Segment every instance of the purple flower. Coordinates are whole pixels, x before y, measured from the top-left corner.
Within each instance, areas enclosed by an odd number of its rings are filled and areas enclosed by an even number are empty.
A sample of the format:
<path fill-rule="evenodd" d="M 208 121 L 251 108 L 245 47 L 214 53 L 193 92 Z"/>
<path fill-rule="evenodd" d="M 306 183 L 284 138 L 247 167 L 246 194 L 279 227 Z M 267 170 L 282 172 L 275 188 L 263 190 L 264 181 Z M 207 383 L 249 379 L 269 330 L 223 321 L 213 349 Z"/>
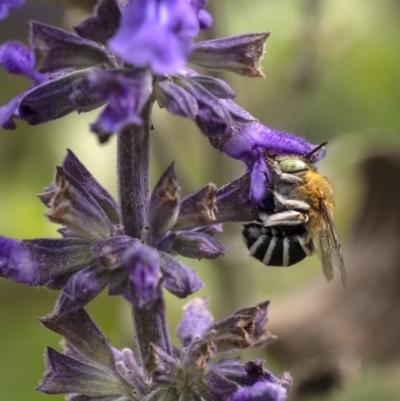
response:
<path fill-rule="evenodd" d="M 97 134 L 101 142 L 107 141 L 110 135 L 115 132 L 120 132 L 125 128 L 131 125 L 142 125 L 142 120 L 140 116 L 142 108 L 146 103 L 152 91 L 152 76 L 148 70 L 116 70 L 112 71 L 100 71 L 92 72 L 75 86 L 75 89 L 70 98 L 78 105 L 84 106 L 91 103 L 96 99 L 96 102 L 107 103 L 106 107 L 100 114 L 96 122 L 91 125 L 92 130 Z"/>
<path fill-rule="evenodd" d="M 160 299 L 160 280 L 162 276 L 160 268 L 160 262 L 158 253 L 152 248 L 137 242 L 124 253 L 122 264 L 124 265 L 129 277 L 130 286 L 132 287 L 132 292 L 137 299 L 137 304 L 141 307 L 153 301 Z"/>
<path fill-rule="evenodd" d="M 8 16 L 9 10 L 10 9 L 12 9 L 20 7 L 24 2 L 24 0 L 0 0 L 0 20 L 4 19 Z"/>
<path fill-rule="evenodd" d="M 218 352 L 233 351 L 247 347 L 260 345 L 259 334 L 268 332 L 265 326 L 266 322 L 263 318 L 263 307 L 267 302 L 255 307 L 243 309 L 220 321 L 212 324 L 213 318 L 207 308 L 207 300 L 194 299 L 185 306 L 182 320 L 178 327 L 177 334 L 184 348 L 181 355 L 181 364 L 187 375 L 186 392 L 196 399 L 195 394 L 201 395 L 206 399 L 231 400 L 231 398 L 243 394 L 258 394 L 252 387 L 257 383 L 286 395 L 286 391 L 283 387 L 283 380 L 275 377 L 268 371 L 262 367 L 263 362 L 259 360 L 251 361 L 244 365 L 236 359 L 224 359 L 215 363 L 211 362 Z M 202 394 L 201 386 L 197 387 L 196 382 L 203 382 L 207 390 Z M 271 401 L 284 401 L 280 398 L 271 398 Z M 236 401 L 242 400 L 239 398 L 232 398 Z M 268 387 L 267 383 L 273 385 Z M 254 399 L 248 397 L 249 401 Z"/>
<path fill-rule="evenodd" d="M 35 70 L 35 57 L 32 51 L 19 42 L 8 42 L 0 47 L 0 64 L 5 68 L 8 73 L 16 74 L 20 75 L 24 75 L 34 81 L 38 81 L 39 82 L 43 80 L 43 75 Z"/>
<path fill-rule="evenodd" d="M 228 399 L 228 401 L 285 401 L 287 393 L 285 388 L 281 386 L 272 383 L 266 382 L 258 382 L 251 386 L 242 388 L 238 390 L 232 395 Z"/>
<path fill-rule="evenodd" d="M 122 295 L 136 305 L 156 308 L 161 297 L 161 285 L 176 296 L 183 298 L 202 288 L 203 284 L 194 271 L 166 252 L 176 253 L 193 258 L 214 258 L 225 252 L 225 247 L 212 236 L 214 232 L 200 231 L 200 222 L 187 229 L 173 230 L 178 218 L 181 202 L 179 196 L 180 188 L 171 164 L 158 182 L 149 202 L 149 220 L 142 238 L 132 238 L 124 234 L 124 230 L 120 223 L 118 206 L 111 196 L 80 162 L 72 152 L 68 151 L 61 167 L 57 168 L 54 182 L 39 197 L 48 209 L 46 215 L 51 221 L 63 226 L 59 231 L 63 238 L 25 240 L 21 241 L 0 237 L 0 276 L 32 286 L 45 286 L 52 289 L 62 289 L 57 305 L 57 313 L 64 314 L 83 307 L 107 287 L 111 295 Z M 206 207 L 201 203 L 210 201 L 201 197 L 195 197 L 198 203 L 182 201 L 184 213 L 189 213 L 191 207 Z"/>
<path fill-rule="evenodd" d="M 304 156 L 310 153 L 316 146 L 311 144 L 303 138 L 296 135 L 272 129 L 267 127 L 259 122 L 247 112 L 229 100 L 221 100 L 225 105 L 231 114 L 233 122 L 231 126 L 231 136 L 223 145 L 221 149 L 224 153 L 233 158 L 243 161 L 251 175 L 250 198 L 253 206 L 259 205 L 267 198 L 269 191 L 265 176 L 269 171 L 264 158 L 264 153 L 277 154 L 290 154 Z M 312 155 L 311 162 L 317 162 L 325 157 L 325 148 L 323 151 Z"/>
<path fill-rule="evenodd" d="M 126 381 L 124 376 L 120 374 L 116 366 L 117 362 L 122 363 L 119 359 L 124 357 L 120 352 L 112 348 L 106 338 L 84 310 L 80 309 L 74 312 L 61 315 L 55 314 L 39 319 L 40 323 L 48 329 L 61 335 L 65 339 L 64 346 L 64 353 L 60 353 L 51 348 L 47 348 L 45 358 L 46 372 L 37 389 L 45 394 L 65 394 L 78 395 L 84 399 L 106 399 L 113 400 L 119 398 L 126 391 L 138 391 L 135 385 Z M 128 364 L 128 368 L 132 369 L 132 373 L 137 373 L 132 365 Z"/>
<path fill-rule="evenodd" d="M 34 81 L 33 85 L 15 98 L 7 105 L 0 109 L 0 125 L 5 128 L 16 128 L 12 118 L 17 117 L 24 120 L 33 125 L 59 118 L 75 110 L 88 111 L 99 106 L 104 102 L 96 98 L 83 105 L 76 105 L 70 98 L 76 84 L 82 80 L 88 73 L 111 63 L 105 51 L 95 44 L 60 29 L 35 22 L 31 24 L 31 35 L 30 39 L 33 52 L 17 42 L 11 42 L 4 45 L 0 48 L 0 64 L 10 73 L 25 75 Z M 41 60 L 39 70 L 35 66 L 35 58 Z"/>
<path fill-rule="evenodd" d="M 123 60 L 137 67 L 150 67 L 155 74 L 171 74 L 184 66 L 190 54 L 192 38 L 197 35 L 199 27 L 198 19 L 194 10 L 186 0 L 132 0 L 123 14 L 120 26 L 116 34 L 108 43 L 111 50 Z"/>
<path fill-rule="evenodd" d="M 226 83 L 217 79 L 200 75 L 183 68 L 190 57 L 190 62 L 211 70 L 225 70 L 248 76 L 263 76 L 259 64 L 264 52 L 264 44 L 268 34 L 254 34 L 201 42 L 193 46 L 192 41 L 198 30 L 211 26 L 211 16 L 204 10 L 205 0 L 133 0 L 128 4 L 114 0 L 99 0 L 93 15 L 87 18 L 74 28 L 77 34 L 37 22 L 32 22 L 30 32 L 30 46 L 33 52 L 13 42 L 5 45 L 0 53 L 0 63 L 11 73 L 23 74 L 34 80 L 33 86 L 13 99 L 5 106 L 0 109 L 0 126 L 9 129 L 15 128 L 14 118 L 19 118 L 33 125 L 42 123 L 62 117 L 74 111 L 85 112 L 106 104 L 98 119 L 90 126 L 102 142 L 107 141 L 110 136 L 134 125 L 142 124 L 141 112 L 146 103 L 157 101 L 171 113 L 193 119 L 214 146 L 220 149 L 230 137 L 231 114 L 221 99 L 232 99 L 236 96 Z"/>
<path fill-rule="evenodd" d="M 260 321 L 260 308 L 256 307 L 243 309 L 214 324 L 212 315 L 207 309 L 207 300 L 193 299 L 184 309 L 183 319 L 179 325 L 177 333 L 183 347 L 172 356 L 157 346 L 151 345 L 148 359 L 141 365 L 137 362 L 132 351 L 128 349 L 120 351 L 112 347 L 84 309 L 80 309 L 62 314 L 57 310 L 51 315 L 39 319 L 41 324 L 62 336 L 64 349 L 62 354 L 48 347 L 45 358 L 46 374 L 37 389 L 47 394 L 66 394 L 69 401 L 102 399 L 106 400 L 129 399 L 133 393 L 136 399 L 156 400 L 199 399 L 230 401 L 284 401 L 286 397 L 286 388 L 291 385 L 290 375 L 285 373 L 282 378 L 276 377 L 263 367 L 263 361 L 256 359 L 243 364 L 238 358 L 213 361 L 219 351 L 229 350 L 236 351 L 242 348 L 260 345 L 257 341 L 256 328 Z M 263 327 L 259 327 L 263 332 L 267 332 L 264 321 Z"/>
<path fill-rule="evenodd" d="M 225 38 L 221 38 L 198 42 L 193 47 L 193 51 L 190 57 L 190 62 L 207 69 L 214 71 L 229 71 L 243 76 L 252 77 L 264 77 L 260 64 L 265 53 L 264 48 L 265 43 L 270 34 L 269 32 L 261 33 L 247 34 Z"/>
<path fill-rule="evenodd" d="M 27 48 L 22 44 L 18 42 L 8 42 L 0 47 L 0 65 L 4 67 L 8 73 L 20 75 L 24 75 L 34 81 L 34 86 L 38 85 L 46 80 L 46 75 L 35 70 L 35 57 L 32 51 Z M 0 108 L 0 126 L 10 129 L 15 129 L 14 117 L 18 117 L 18 109 L 19 103 L 25 93 L 22 93 L 14 98 L 6 105 Z"/>
<path fill-rule="evenodd" d="M 212 24 L 212 17 L 204 8 L 206 4 L 206 0 L 188 0 L 188 1 L 195 11 L 196 12 L 199 23 L 200 29 L 208 29 Z"/>
<path fill-rule="evenodd" d="M 6 277 L 16 282 L 29 284 L 35 281 L 37 272 L 37 265 L 34 261 L 32 264 L 29 250 L 22 241 L 0 237 L 0 276 Z"/>

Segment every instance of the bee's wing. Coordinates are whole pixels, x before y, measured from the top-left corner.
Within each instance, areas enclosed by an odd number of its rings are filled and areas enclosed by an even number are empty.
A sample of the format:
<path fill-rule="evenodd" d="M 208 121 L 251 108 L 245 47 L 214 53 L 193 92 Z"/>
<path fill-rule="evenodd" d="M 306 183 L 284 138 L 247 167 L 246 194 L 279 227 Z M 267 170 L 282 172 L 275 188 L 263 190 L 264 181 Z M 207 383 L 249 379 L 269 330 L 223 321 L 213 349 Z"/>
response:
<path fill-rule="evenodd" d="M 327 279 L 330 280 L 333 278 L 333 272 L 334 268 L 339 268 L 341 275 L 343 287 L 346 287 L 346 272 L 340 244 L 336 232 L 333 220 L 327 207 L 324 200 L 320 201 L 321 206 L 326 223 L 327 229 L 320 232 L 319 237 L 320 250 L 324 273 Z"/>

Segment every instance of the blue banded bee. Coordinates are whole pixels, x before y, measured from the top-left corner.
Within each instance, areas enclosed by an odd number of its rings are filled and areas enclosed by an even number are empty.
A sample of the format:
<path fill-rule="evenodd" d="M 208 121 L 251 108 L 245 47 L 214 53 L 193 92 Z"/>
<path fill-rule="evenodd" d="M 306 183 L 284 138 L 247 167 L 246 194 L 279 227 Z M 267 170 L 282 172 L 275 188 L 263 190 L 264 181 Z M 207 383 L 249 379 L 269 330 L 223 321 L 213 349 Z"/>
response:
<path fill-rule="evenodd" d="M 334 204 L 332 188 L 327 178 L 317 172 L 316 168 L 310 161 L 310 156 L 323 147 L 325 142 L 304 157 L 284 155 L 272 156 L 266 154 L 265 159 L 271 171 L 272 177 L 271 182 L 266 172 L 267 181 L 273 199 L 274 209 L 271 213 L 265 212 L 260 212 L 257 220 L 244 225 L 243 236 L 251 255 L 266 265 L 277 266 L 289 266 L 299 262 L 316 251 L 320 254 L 324 273 L 328 280 L 332 280 L 334 268 L 339 268 L 344 288 L 346 284 L 346 273 L 340 245 L 333 221 Z"/>

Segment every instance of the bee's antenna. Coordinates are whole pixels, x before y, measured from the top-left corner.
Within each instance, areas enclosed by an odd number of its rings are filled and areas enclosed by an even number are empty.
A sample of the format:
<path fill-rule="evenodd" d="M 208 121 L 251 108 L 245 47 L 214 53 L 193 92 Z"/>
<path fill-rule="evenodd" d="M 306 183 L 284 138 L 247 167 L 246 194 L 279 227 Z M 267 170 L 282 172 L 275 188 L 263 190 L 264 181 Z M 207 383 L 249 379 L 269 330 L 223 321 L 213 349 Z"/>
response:
<path fill-rule="evenodd" d="M 305 159 L 309 160 L 311 156 L 317 152 L 326 145 L 329 143 L 327 142 L 325 142 L 321 144 L 316 147 L 311 151 L 304 157 Z"/>

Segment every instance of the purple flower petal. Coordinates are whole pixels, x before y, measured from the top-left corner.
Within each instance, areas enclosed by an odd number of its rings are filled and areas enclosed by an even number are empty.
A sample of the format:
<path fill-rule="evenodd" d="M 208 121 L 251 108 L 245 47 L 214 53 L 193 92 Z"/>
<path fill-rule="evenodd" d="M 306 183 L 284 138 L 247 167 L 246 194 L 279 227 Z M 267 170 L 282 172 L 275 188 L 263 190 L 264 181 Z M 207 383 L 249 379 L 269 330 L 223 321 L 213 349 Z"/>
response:
<path fill-rule="evenodd" d="M 111 348 L 107 339 L 84 309 L 80 309 L 75 312 L 61 315 L 55 314 L 49 315 L 38 319 L 40 323 L 48 329 L 60 335 L 73 347 L 75 351 L 87 358 L 100 364 L 111 366 L 113 362 L 113 356 Z"/>
<path fill-rule="evenodd" d="M 92 396 L 96 396 L 115 395 L 116 399 L 121 393 L 120 384 L 110 368 L 108 371 L 97 366 L 93 366 L 89 363 L 85 363 L 65 355 L 59 353 L 52 348 L 48 348 L 45 356 L 46 368 L 46 372 L 44 377 L 37 389 L 42 392 L 48 394 L 52 394 L 75 393 Z"/>
<path fill-rule="evenodd" d="M 162 277 L 160 269 L 160 260 L 157 251 L 150 247 L 139 242 L 135 242 L 126 252 L 123 258 L 123 264 L 129 276 L 130 283 L 133 291 L 137 298 L 137 305 L 141 307 L 159 299 L 161 294 L 160 293 L 159 285 L 161 277 Z"/>
<path fill-rule="evenodd" d="M 204 8 L 206 4 L 206 0 L 188 0 L 188 1 L 193 8 L 197 14 L 197 15 L 199 22 L 200 29 L 207 29 L 211 27 L 212 23 L 212 18 L 211 16 Z"/>
<path fill-rule="evenodd" d="M 289 373 L 285 372 L 281 378 L 276 377 L 269 371 L 264 368 L 263 365 L 265 361 L 260 359 L 256 359 L 247 362 L 244 366 L 247 373 L 246 385 L 252 385 L 258 382 L 263 382 L 267 381 L 273 384 L 279 384 L 288 389 L 292 384 L 292 379 Z"/>
<path fill-rule="evenodd" d="M 10 9 L 18 8 L 19 7 L 23 4 L 25 0 L 0 0 L 0 20 L 4 19 L 8 16 L 9 10 Z"/>
<path fill-rule="evenodd" d="M 75 91 L 72 98 L 75 103 L 84 105 L 93 103 L 93 99 L 97 99 L 107 103 L 106 107 L 102 112 L 95 123 L 91 127 L 94 132 L 98 134 L 101 142 L 105 142 L 114 133 L 120 132 L 126 127 L 130 125 L 140 125 L 142 121 L 140 114 L 152 91 L 152 76 L 148 70 L 117 70 L 115 71 L 98 71 L 88 75 L 86 79 L 76 86 Z"/>
<path fill-rule="evenodd" d="M 176 229 L 190 229 L 212 223 L 216 220 L 215 214 L 217 211 L 217 206 L 215 196 L 217 188 L 214 184 L 210 183 L 198 191 L 185 197 L 181 202 L 178 218 L 177 222 L 174 227 Z"/>
<path fill-rule="evenodd" d="M 178 215 L 179 209 L 180 193 L 181 189 L 174 170 L 174 163 L 172 163 L 166 170 L 160 178 L 156 185 L 150 198 L 148 218 L 149 235 L 153 238 L 158 238 L 164 234 L 174 226 Z"/>
<path fill-rule="evenodd" d="M 197 15 L 198 17 L 200 28 L 201 29 L 206 29 L 210 28 L 213 22 L 213 19 L 210 13 L 206 12 L 208 11 L 201 9 L 203 10 L 199 10 Z"/>
<path fill-rule="evenodd" d="M 146 366 L 146 370 L 154 383 L 166 383 L 174 381 L 177 373 L 177 368 L 179 368 L 178 360 L 170 355 L 158 346 L 151 344 L 150 349 L 150 354 Z M 175 400 L 177 397 L 176 392 L 175 394 Z"/>
<path fill-rule="evenodd" d="M 216 193 L 216 202 L 218 209 L 216 216 L 216 221 L 221 222 L 248 222 L 256 219 L 258 215 L 258 211 L 252 207 L 249 197 L 251 182 L 250 175 L 247 174 L 219 188 Z"/>
<path fill-rule="evenodd" d="M 118 28 L 121 16 L 121 13 L 118 4 L 116 0 L 101 0 L 96 3 L 95 14 L 85 19 L 78 25 L 74 27 L 74 30 L 82 37 L 105 45 L 108 40 L 115 34 Z"/>
<path fill-rule="evenodd" d="M 164 279 L 163 284 L 166 289 L 175 295 L 180 298 L 184 298 L 202 288 L 204 285 L 194 271 L 184 265 L 175 258 L 168 254 L 160 252 L 160 264 L 163 274 Z"/>
<path fill-rule="evenodd" d="M 210 329 L 215 331 L 214 341 L 217 347 L 219 352 L 223 352 L 231 350 L 246 348 L 253 345 L 251 336 L 254 330 L 255 325 L 254 321 L 260 308 L 256 307 L 250 307 L 238 311 L 212 325 Z"/>
<path fill-rule="evenodd" d="M 252 339 L 254 346 L 262 346 L 266 344 L 277 337 L 273 335 L 266 329 L 266 325 L 268 321 L 268 307 L 271 301 L 266 301 L 257 305 L 259 307 L 259 311 L 254 321 L 255 325 L 254 331 L 252 335 Z"/>
<path fill-rule="evenodd" d="M 132 0 L 124 12 L 119 29 L 116 34 L 108 43 L 111 50 L 125 61 L 135 66 L 142 67 L 150 66 L 151 70 L 157 74 L 171 74 L 184 66 L 190 53 L 192 37 L 197 34 L 199 27 L 198 20 L 193 8 L 186 0 Z"/>
<path fill-rule="evenodd" d="M 91 251 L 93 258 L 101 268 L 108 270 L 115 270 L 122 266 L 122 260 L 123 256 L 128 249 L 132 247 L 138 240 L 128 236 L 124 235 L 118 235 L 106 239 L 106 240 L 97 242 L 91 247 Z"/>
<path fill-rule="evenodd" d="M 175 78 L 176 83 L 186 89 L 192 96 L 196 98 L 198 105 L 198 112 L 195 119 L 196 123 L 204 134 L 206 135 L 213 146 L 219 149 L 228 141 L 231 136 L 230 129 L 232 122 L 231 116 L 223 101 L 222 101 L 203 85 L 204 82 L 192 78 L 190 70 L 186 69 L 182 75 Z"/>
<path fill-rule="evenodd" d="M 268 382 L 259 382 L 252 385 L 254 386 L 244 387 L 238 390 L 228 398 L 228 401 L 285 401 L 287 393 L 286 389 L 278 385 L 273 384 Z"/>
<path fill-rule="evenodd" d="M 209 395 L 209 400 L 226 400 L 229 395 L 233 394 L 238 391 L 239 387 L 236 383 L 215 372 L 211 372 L 203 378 L 206 384 Z"/>
<path fill-rule="evenodd" d="M 31 22 L 30 29 L 30 43 L 31 47 L 35 52 L 37 58 L 40 62 L 40 71 L 45 72 L 59 71 L 65 69 L 82 69 L 96 66 L 103 67 L 112 67 L 112 63 L 107 54 L 101 47 L 91 41 L 82 38 L 65 30 L 37 22 Z"/>
<path fill-rule="evenodd" d="M 23 241 L 20 241 L 3 237 L 0 236 L 0 276 L 10 279 L 16 282 L 32 285 L 37 279 L 39 263 L 37 261 L 26 246 Z"/>
<path fill-rule="evenodd" d="M 117 269 L 111 277 L 108 283 L 108 291 L 109 295 L 122 295 L 127 289 L 127 285 L 129 284 L 127 272 L 123 269 Z"/>
<path fill-rule="evenodd" d="M 9 129 L 15 129 L 16 125 L 14 119 L 18 117 L 18 113 L 19 103 L 21 99 L 24 95 L 24 93 L 22 93 L 14 98 L 7 104 L 1 107 L 0 108 L 0 125 L 2 128 Z"/>
<path fill-rule="evenodd" d="M 226 252 L 226 247 L 218 241 L 206 233 L 197 231 L 181 231 L 176 234 L 174 243 L 172 249 L 181 255 L 189 258 L 200 259 L 214 259 L 222 255 Z"/>
<path fill-rule="evenodd" d="M 42 82 L 46 79 L 46 76 L 36 71 L 35 70 L 35 57 L 32 51 L 22 44 L 18 42 L 8 42 L 1 46 L 0 47 L 0 64 L 10 73 L 20 75 L 24 75 L 31 79 L 37 83 Z"/>
<path fill-rule="evenodd" d="M 187 347 L 192 341 L 201 337 L 210 327 L 213 321 L 213 316 L 207 309 L 208 299 L 203 299 L 195 298 L 184 306 L 184 311 L 182 319 L 177 328 L 177 335 L 182 344 L 183 347 Z"/>
<path fill-rule="evenodd" d="M 251 171 L 250 199 L 253 207 L 255 207 L 263 202 L 268 196 L 270 192 L 265 175 L 269 173 L 270 170 L 265 161 L 262 153 L 260 153 L 258 160 L 256 160 Z"/>
<path fill-rule="evenodd" d="M 90 253 L 90 247 L 91 243 L 87 240 L 82 238 L 62 238 L 60 239 L 44 239 L 24 240 L 23 243 L 29 251 L 32 259 L 38 266 L 37 280 L 32 284 L 37 285 L 47 285 L 48 282 L 54 280 L 56 277 L 77 271 L 91 264 L 92 262 L 92 257 Z"/>
<path fill-rule="evenodd" d="M 56 119 L 60 118 L 77 110 L 80 112 L 89 111 L 99 107 L 103 102 L 97 99 L 84 105 L 78 105 L 69 98 L 74 91 L 75 87 L 92 69 L 86 69 L 64 74 L 41 84 L 25 92 L 20 102 L 19 109 L 19 117 L 32 125 L 36 125 Z"/>
<path fill-rule="evenodd" d="M 199 42 L 193 46 L 193 51 L 190 57 L 190 62 L 194 64 L 213 71 L 229 71 L 243 76 L 252 77 L 264 77 L 260 64 L 264 54 L 264 48 L 265 42 L 270 33 L 254 33 Z"/>
<path fill-rule="evenodd" d="M 113 198 L 105 188 L 99 183 L 79 160 L 73 152 L 68 149 L 62 165 L 64 170 L 68 175 L 76 180 L 83 189 L 93 197 L 104 211 L 109 219 L 114 224 L 119 224 L 120 222 L 118 206 Z"/>
<path fill-rule="evenodd" d="M 112 275 L 112 272 L 103 270 L 96 266 L 90 266 L 78 272 L 72 276 L 64 287 L 57 301 L 57 314 L 66 314 L 75 311 L 84 307 L 99 294 L 107 285 Z"/>
<path fill-rule="evenodd" d="M 209 76 L 196 74 L 191 76 L 186 79 L 202 86 L 210 92 L 215 96 L 220 99 L 235 99 L 236 95 L 228 84 L 224 81 L 220 79 Z M 186 67 L 186 71 L 188 70 Z"/>
<path fill-rule="evenodd" d="M 232 126 L 232 136 L 223 146 L 222 151 L 231 157 L 243 161 L 251 171 L 254 164 L 259 158 L 260 152 L 267 152 L 277 154 L 290 154 L 304 156 L 316 147 L 303 138 L 292 134 L 271 129 L 256 121 L 244 123 L 235 120 Z M 321 159 L 320 156 L 318 160 L 312 160 L 313 163 Z"/>
<path fill-rule="evenodd" d="M 105 239 L 115 233 L 115 228 L 108 219 L 104 211 L 96 201 L 81 183 L 67 174 L 62 167 L 57 167 L 56 172 L 55 185 L 54 194 L 50 202 L 50 208 L 46 215 L 51 221 L 66 226 L 80 236 L 93 240 L 100 240 Z"/>
<path fill-rule="evenodd" d="M 164 107 L 172 114 L 189 118 L 194 120 L 198 112 L 198 106 L 196 98 L 179 85 L 169 80 L 159 80 L 155 86 L 155 91 L 158 103 L 163 107 Z"/>

